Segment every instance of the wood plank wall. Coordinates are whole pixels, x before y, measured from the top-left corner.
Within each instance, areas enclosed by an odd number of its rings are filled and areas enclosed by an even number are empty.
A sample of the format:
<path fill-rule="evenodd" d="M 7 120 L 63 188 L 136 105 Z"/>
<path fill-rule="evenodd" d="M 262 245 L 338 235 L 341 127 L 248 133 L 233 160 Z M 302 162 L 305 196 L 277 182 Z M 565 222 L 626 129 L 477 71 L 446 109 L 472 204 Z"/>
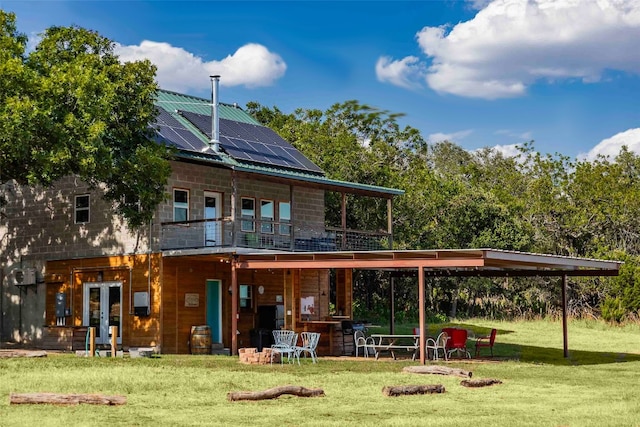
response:
<path fill-rule="evenodd" d="M 116 281 L 122 283 L 122 315 L 121 322 L 123 348 L 142 346 L 160 346 L 160 308 L 161 304 L 159 274 L 161 267 L 161 254 L 144 255 L 137 255 L 53 261 L 47 262 L 46 269 L 45 326 L 56 326 L 55 306 L 57 292 L 65 293 L 67 297 L 67 307 L 71 308 L 71 316 L 66 318 L 66 326 L 83 326 L 83 283 L 98 281 L 98 273 L 102 272 L 104 282 Z M 149 277 L 151 277 L 150 308 L 151 316 L 134 316 L 132 296 L 136 292 L 147 292 L 149 288 Z"/>

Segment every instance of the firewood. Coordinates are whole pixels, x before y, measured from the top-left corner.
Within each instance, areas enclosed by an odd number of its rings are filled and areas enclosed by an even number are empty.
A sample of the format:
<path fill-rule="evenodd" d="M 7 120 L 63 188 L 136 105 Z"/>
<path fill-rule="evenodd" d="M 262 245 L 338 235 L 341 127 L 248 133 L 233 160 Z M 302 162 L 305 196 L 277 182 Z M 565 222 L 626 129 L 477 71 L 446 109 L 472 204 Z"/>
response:
<path fill-rule="evenodd" d="M 481 387 L 490 386 L 496 384 L 502 384 L 502 381 L 496 379 L 486 378 L 486 379 L 464 380 L 461 381 L 461 385 L 467 387 Z"/>
<path fill-rule="evenodd" d="M 77 405 L 81 403 L 85 404 L 108 405 L 122 405 L 126 404 L 126 397 L 117 395 L 110 396 L 95 394 L 69 394 L 47 393 L 10 393 L 10 404 L 44 404 L 67 405 Z"/>
<path fill-rule="evenodd" d="M 0 350 L 0 358 L 21 357 L 46 357 L 47 353 L 44 351 L 40 351 L 18 350 Z"/>
<path fill-rule="evenodd" d="M 383 387 L 382 392 L 385 396 L 392 396 L 424 394 L 429 394 L 444 393 L 445 389 L 443 385 L 439 384 L 435 384 L 431 385 L 414 385 L 392 386 L 387 386 Z"/>
<path fill-rule="evenodd" d="M 472 372 L 459 369 L 442 366 L 431 365 L 429 366 L 408 366 L 402 369 L 404 372 L 420 374 L 429 374 L 448 375 L 452 375 L 465 378 L 472 378 Z"/>
<path fill-rule="evenodd" d="M 310 389 L 300 386 L 286 385 L 288 386 L 282 386 L 276 387 L 262 391 L 253 392 L 249 391 L 229 392 L 226 397 L 229 401 L 248 400 L 259 400 L 274 399 L 284 394 L 294 395 L 300 397 L 320 397 L 325 395 L 323 389 Z"/>

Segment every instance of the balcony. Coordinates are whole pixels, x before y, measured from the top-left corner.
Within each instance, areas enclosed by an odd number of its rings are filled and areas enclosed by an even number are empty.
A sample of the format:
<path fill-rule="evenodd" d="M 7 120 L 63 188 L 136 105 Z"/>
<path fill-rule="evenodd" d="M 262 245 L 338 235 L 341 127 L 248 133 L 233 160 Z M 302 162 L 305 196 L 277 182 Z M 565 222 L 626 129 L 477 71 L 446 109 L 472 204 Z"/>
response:
<path fill-rule="evenodd" d="M 330 227 L 318 227 L 268 221 L 250 220 L 241 217 L 235 222 L 229 219 L 198 220 L 161 223 L 160 250 L 198 249 L 210 247 L 225 248 L 249 248 L 261 250 L 270 250 L 300 252 L 366 251 L 391 249 L 391 237 L 390 233 L 361 231 Z"/>

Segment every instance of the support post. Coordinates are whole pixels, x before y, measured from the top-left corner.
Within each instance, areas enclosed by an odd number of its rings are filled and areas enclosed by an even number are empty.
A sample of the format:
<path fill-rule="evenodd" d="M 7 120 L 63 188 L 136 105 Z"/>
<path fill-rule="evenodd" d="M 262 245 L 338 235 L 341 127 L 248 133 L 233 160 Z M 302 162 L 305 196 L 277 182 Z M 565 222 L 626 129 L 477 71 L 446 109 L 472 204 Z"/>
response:
<path fill-rule="evenodd" d="M 341 217 L 342 239 L 342 246 L 341 250 L 346 250 L 347 244 L 347 219 L 346 206 L 347 202 L 346 197 L 346 193 L 342 191 L 341 196 Z"/>
<path fill-rule="evenodd" d="M 231 301 L 231 317 L 232 315 L 231 324 L 231 334 L 232 354 L 235 355 L 238 353 L 238 338 L 237 334 L 238 328 L 238 318 L 239 314 L 238 309 L 238 293 L 237 270 L 237 261 L 235 257 L 232 257 L 231 262 L 231 286 L 232 290 Z"/>
<path fill-rule="evenodd" d="M 390 279 L 390 333 L 391 335 L 395 334 L 395 302 L 394 298 L 395 290 L 395 278 L 392 276 Z"/>
<path fill-rule="evenodd" d="M 95 353 L 95 327 L 89 327 L 89 357 L 94 357 Z"/>
<path fill-rule="evenodd" d="M 117 354 L 117 345 L 118 327 L 116 326 L 110 326 L 111 344 L 111 354 L 113 358 L 115 358 Z"/>
<path fill-rule="evenodd" d="M 567 319 L 567 276 L 566 274 L 562 276 L 562 316 L 563 338 L 563 345 L 564 357 L 567 358 L 569 357 L 568 344 Z"/>
<path fill-rule="evenodd" d="M 388 248 L 389 250 L 393 250 L 393 226 L 392 203 L 392 198 L 390 197 L 387 201 L 387 222 L 388 244 Z"/>
<path fill-rule="evenodd" d="M 419 307 L 419 320 L 420 334 L 419 338 L 420 354 L 420 364 L 424 365 L 426 363 L 425 346 L 426 342 L 426 338 L 425 305 L 424 271 L 424 267 L 419 267 L 418 272 L 418 277 Z"/>

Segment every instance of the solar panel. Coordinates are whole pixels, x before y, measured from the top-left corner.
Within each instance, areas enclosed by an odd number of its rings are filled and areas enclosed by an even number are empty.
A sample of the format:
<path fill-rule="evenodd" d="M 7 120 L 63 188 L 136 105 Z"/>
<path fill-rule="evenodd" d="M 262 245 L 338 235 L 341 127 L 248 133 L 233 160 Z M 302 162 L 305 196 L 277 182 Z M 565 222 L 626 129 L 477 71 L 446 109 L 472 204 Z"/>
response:
<path fill-rule="evenodd" d="M 194 151 L 201 151 L 207 147 L 208 145 L 185 127 L 167 111 L 161 109 L 156 119 L 156 128 L 161 141 L 166 144 L 182 149 Z"/>
<path fill-rule="evenodd" d="M 219 119 L 220 145 L 232 157 L 239 160 L 245 160 L 258 163 L 314 172 L 323 172 L 320 168 L 308 159 L 293 146 L 268 127 L 224 119 Z M 179 114 L 195 126 L 204 134 L 211 139 L 211 120 L 210 116 L 179 110 Z"/>

